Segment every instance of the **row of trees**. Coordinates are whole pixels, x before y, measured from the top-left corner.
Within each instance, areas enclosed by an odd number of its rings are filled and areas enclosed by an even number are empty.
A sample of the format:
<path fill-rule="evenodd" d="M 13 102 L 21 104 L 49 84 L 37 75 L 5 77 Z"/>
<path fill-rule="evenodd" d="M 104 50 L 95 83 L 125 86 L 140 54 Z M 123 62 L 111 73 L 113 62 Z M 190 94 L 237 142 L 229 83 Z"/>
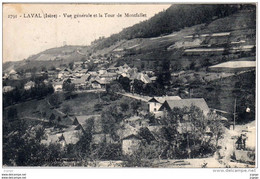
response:
<path fill-rule="evenodd" d="M 158 95 L 156 96 L 165 95 L 165 90 L 164 86 L 161 85 L 156 82 L 154 83 L 150 83 L 146 84 L 140 80 L 135 79 L 133 82 L 127 77 L 122 77 L 122 76 L 116 81 L 114 81 L 107 85 L 106 89 L 108 93 L 112 94 L 115 92 L 124 92 L 122 91 L 136 93 L 138 94 L 151 96 Z"/>
<path fill-rule="evenodd" d="M 5 107 L 18 103 L 23 102 L 30 99 L 36 99 L 41 98 L 53 93 L 54 91 L 54 90 L 51 84 L 46 84 L 42 82 L 38 82 L 40 83 L 36 83 L 35 86 L 28 90 L 26 90 L 23 88 L 19 88 L 17 87 L 13 90 L 3 94 L 3 106 Z"/>
<path fill-rule="evenodd" d="M 14 166 L 41 166 L 45 165 L 48 166 L 53 166 L 58 165 L 58 161 L 64 154 L 61 149 L 61 144 L 52 144 L 48 146 L 41 143 L 42 139 L 46 138 L 45 132 L 45 127 L 39 124 L 35 125 L 30 124 L 30 122 L 23 119 L 18 119 L 17 112 L 15 108 L 11 108 L 8 113 L 8 118 L 3 119 L 3 149 L 4 153 L 3 158 L 3 165 Z"/>

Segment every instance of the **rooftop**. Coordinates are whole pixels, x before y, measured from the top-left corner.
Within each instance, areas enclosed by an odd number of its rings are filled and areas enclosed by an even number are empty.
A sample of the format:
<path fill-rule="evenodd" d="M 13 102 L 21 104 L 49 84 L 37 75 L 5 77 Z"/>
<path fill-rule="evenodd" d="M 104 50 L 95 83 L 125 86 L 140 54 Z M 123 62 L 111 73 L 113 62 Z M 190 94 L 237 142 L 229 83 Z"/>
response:
<path fill-rule="evenodd" d="M 158 102 L 162 104 L 163 103 L 166 101 L 171 100 L 178 100 L 182 99 L 178 96 L 164 96 L 160 97 L 155 97 L 151 98 L 148 102 Z"/>
<path fill-rule="evenodd" d="M 243 68 L 252 67 L 256 67 L 256 61 L 228 61 L 230 62 L 226 62 L 215 65 L 210 67 L 211 68 Z"/>
<path fill-rule="evenodd" d="M 141 140 L 141 138 L 139 136 L 132 134 L 122 139 L 123 140 L 135 139 L 136 140 Z"/>
<path fill-rule="evenodd" d="M 168 100 L 163 104 L 166 104 L 167 103 L 171 109 L 176 108 L 174 107 L 178 108 L 191 107 L 192 105 L 197 107 L 203 111 L 204 115 L 208 115 L 207 114 L 210 110 L 206 102 L 203 98 L 193 98 L 191 99 L 186 99 L 172 100 Z M 164 106 L 162 106 L 159 110 L 162 110 L 160 109 Z"/>

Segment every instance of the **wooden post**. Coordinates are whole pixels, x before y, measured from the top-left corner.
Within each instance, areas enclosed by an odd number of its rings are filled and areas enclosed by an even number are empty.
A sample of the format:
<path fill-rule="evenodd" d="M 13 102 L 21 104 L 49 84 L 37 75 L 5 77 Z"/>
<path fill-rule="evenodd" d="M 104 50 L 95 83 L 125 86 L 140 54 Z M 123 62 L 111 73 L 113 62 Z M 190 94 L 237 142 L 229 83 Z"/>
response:
<path fill-rule="evenodd" d="M 235 97 L 234 110 L 234 119 L 233 123 L 234 121 L 233 126 L 233 130 L 235 130 L 235 126 L 236 114 L 236 99 Z"/>

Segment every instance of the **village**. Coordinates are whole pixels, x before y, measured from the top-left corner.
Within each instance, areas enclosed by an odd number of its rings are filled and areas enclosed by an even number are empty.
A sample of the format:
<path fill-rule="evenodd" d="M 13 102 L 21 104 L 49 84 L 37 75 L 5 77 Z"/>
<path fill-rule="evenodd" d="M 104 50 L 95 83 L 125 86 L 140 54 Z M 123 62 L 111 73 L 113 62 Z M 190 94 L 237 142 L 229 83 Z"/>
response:
<path fill-rule="evenodd" d="M 157 29 L 156 34 L 142 34 L 148 26 L 144 24 L 139 27 L 135 26 L 122 31 L 123 36 L 116 34 L 108 38 L 100 37 L 92 42 L 90 46 L 69 46 L 64 41 L 63 46 L 45 50 L 16 63 L 12 62 L 5 63 L 2 76 L 3 88 L 3 146 L 5 153 L 3 160 L 5 166 L 73 166 L 96 167 L 208 168 L 255 167 L 256 133 L 256 101 L 255 80 L 256 76 L 255 13 L 255 6 L 226 6 L 215 8 L 216 14 L 195 23 L 181 24 L 179 28 L 163 33 L 163 29 Z M 173 6 L 172 13 L 171 19 L 180 13 Z M 164 12 L 156 16 L 164 20 Z M 152 20 L 154 29 L 158 27 L 157 22 Z M 133 32 L 140 32 L 141 38 Z M 227 13 L 219 13 L 219 8 Z"/>
<path fill-rule="evenodd" d="M 147 96 L 135 93 L 133 85 L 135 80 L 139 80 L 144 84 L 155 82 L 156 78 L 154 71 L 138 71 L 138 69 L 129 67 L 126 63 L 122 66 L 105 68 L 98 62 L 101 67 L 93 71 L 88 71 L 88 65 L 89 61 L 84 62 L 80 61 L 73 64 L 72 68 L 58 68 L 34 74 L 36 76 L 43 76 L 47 74 L 48 78 L 44 79 L 43 83 L 52 85 L 54 94 L 61 94 L 69 91 L 77 94 L 82 93 L 98 94 L 102 94 L 106 93 L 109 85 L 120 78 L 127 78 L 130 80 L 129 85 L 129 92 L 122 90 L 112 91 L 117 95 L 119 95 L 125 99 L 131 99 L 131 103 L 135 101 L 141 104 L 142 107 L 137 109 L 130 115 L 123 114 L 118 130 L 114 131 L 119 138 L 111 137 L 112 133 L 104 132 L 102 121 L 103 114 L 98 112 L 90 115 L 79 115 L 83 112 L 73 113 L 65 113 L 61 110 L 48 102 L 48 104 L 53 111 L 38 120 L 49 123 L 51 119 L 54 125 L 45 128 L 46 137 L 40 143 L 48 145 L 53 143 L 61 145 L 64 151 L 68 145 L 75 145 L 80 141 L 80 137 L 89 130 L 89 122 L 92 121 L 92 143 L 96 145 L 100 145 L 105 142 L 106 143 L 116 145 L 121 145 L 120 149 L 123 156 L 130 156 L 137 153 L 140 149 L 142 141 L 147 139 L 157 141 L 161 131 L 165 125 L 160 122 L 162 118 L 166 118 L 172 110 L 185 108 L 189 109 L 195 107 L 202 112 L 201 117 L 211 115 L 215 116 L 212 120 L 218 120 L 224 125 L 224 131 L 222 135 L 226 135 L 232 133 L 233 136 L 228 136 L 231 140 L 231 144 L 227 147 L 220 146 L 229 152 L 226 154 L 220 154 L 222 159 L 224 157 L 225 164 L 218 162 L 219 166 L 229 165 L 231 159 L 230 158 L 236 150 L 236 143 L 239 135 L 249 133 L 250 137 L 247 147 L 254 148 L 254 139 L 255 129 L 246 127 L 240 129 L 234 133 L 234 123 L 221 115 L 221 111 L 208 107 L 207 102 L 202 98 L 187 98 L 183 99 L 179 96 Z M 183 121 L 178 121 L 178 125 L 177 130 L 179 134 L 183 134 L 188 133 L 195 129 L 190 124 L 189 117 L 183 115 Z M 22 78 L 15 70 L 11 70 L 8 75 L 4 73 L 3 80 L 18 80 Z M 239 154 L 244 151 L 238 151 L 237 157 L 236 161 L 246 161 L 246 165 L 254 160 L 244 156 L 248 156 L 247 152 Z M 212 136 L 212 131 L 208 125 L 204 130 L 202 140 L 210 140 L 217 141 Z M 33 81 L 29 81 L 24 84 L 24 90 L 28 91 L 34 88 L 36 84 Z M 190 166 L 192 162 L 180 162 L 175 164 L 171 162 L 167 165 L 176 167 L 185 165 Z M 4 94 L 16 89 L 11 86 L 3 86 L 3 92 Z M 125 110 L 120 109 L 126 113 L 130 105 L 121 103 L 116 105 L 115 107 L 127 108 Z M 26 72 L 23 77 L 30 79 L 33 74 Z M 68 90 L 64 85 L 68 80 L 72 88 Z M 122 162 L 111 164 L 111 161 L 108 165 L 115 166 L 120 166 Z M 147 129 L 146 135 L 141 137 L 140 132 Z M 205 165 L 205 158 L 199 162 L 199 166 Z M 231 76 L 223 73 L 214 78 L 221 78 L 218 76 Z M 73 162 L 68 162 L 68 165 L 76 165 L 75 161 Z M 64 127 L 55 127 L 56 124 L 62 125 Z M 151 118 L 159 121 L 155 122 L 151 122 Z M 214 166 L 217 162 L 211 162 Z M 177 77 L 184 73 L 180 72 Z M 176 74 L 171 74 L 176 77 Z"/>

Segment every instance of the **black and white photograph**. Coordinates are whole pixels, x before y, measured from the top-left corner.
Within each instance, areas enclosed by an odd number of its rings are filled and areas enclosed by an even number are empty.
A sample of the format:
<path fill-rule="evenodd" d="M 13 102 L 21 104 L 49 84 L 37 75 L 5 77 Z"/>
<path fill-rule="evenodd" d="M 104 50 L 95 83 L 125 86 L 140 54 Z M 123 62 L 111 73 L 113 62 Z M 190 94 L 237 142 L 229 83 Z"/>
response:
<path fill-rule="evenodd" d="M 2 150 L 2 167 L 6 169 L 15 167 L 96 168 L 245 168 L 256 168 L 257 153 L 256 90 L 256 45 L 257 3 L 231 3 L 124 3 L 96 3 L 2 3 L 2 10 Z"/>

